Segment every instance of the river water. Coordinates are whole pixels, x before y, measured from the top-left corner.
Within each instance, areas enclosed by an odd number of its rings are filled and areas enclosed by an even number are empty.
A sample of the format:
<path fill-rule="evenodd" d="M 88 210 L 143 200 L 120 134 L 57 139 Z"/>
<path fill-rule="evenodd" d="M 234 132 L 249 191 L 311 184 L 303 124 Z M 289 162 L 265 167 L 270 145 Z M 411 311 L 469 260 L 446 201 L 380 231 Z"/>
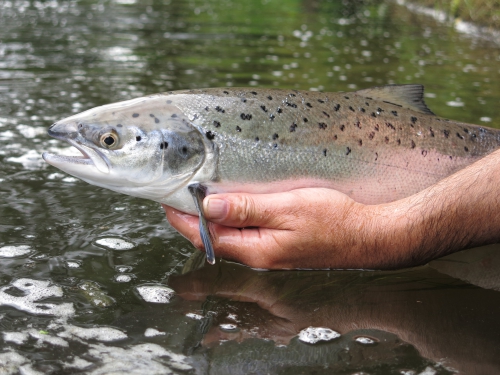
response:
<path fill-rule="evenodd" d="M 439 116 L 500 128 L 500 45 L 494 35 L 441 20 L 404 4 L 386 1 L 210 0 L 157 0 L 53 1 L 0 0 L 0 287 L 0 374 L 376 374 L 491 374 L 500 372 L 500 253 L 497 245 L 465 251 L 417 268 L 389 272 L 367 271 L 299 271 L 265 272 L 222 261 L 213 266 L 204 265 L 203 256 L 168 225 L 158 204 L 90 186 L 45 164 L 39 155 L 44 151 L 67 152 L 67 146 L 45 134 L 49 125 L 59 119 L 95 106 L 166 90 L 220 86 L 275 87 L 330 91 L 346 91 L 393 83 L 423 83 L 426 88 L 426 103 Z"/>

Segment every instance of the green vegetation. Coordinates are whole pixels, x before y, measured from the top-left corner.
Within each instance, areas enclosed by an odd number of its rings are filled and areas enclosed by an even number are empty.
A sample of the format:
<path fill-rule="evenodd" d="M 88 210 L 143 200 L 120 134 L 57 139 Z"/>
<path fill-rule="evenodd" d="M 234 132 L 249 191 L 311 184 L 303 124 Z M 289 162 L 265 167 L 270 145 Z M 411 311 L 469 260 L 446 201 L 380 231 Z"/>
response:
<path fill-rule="evenodd" d="M 470 21 L 485 26 L 500 29 L 500 2 L 496 0 L 417 0 L 415 1 L 424 5 L 445 11 L 454 17 L 466 21 Z"/>

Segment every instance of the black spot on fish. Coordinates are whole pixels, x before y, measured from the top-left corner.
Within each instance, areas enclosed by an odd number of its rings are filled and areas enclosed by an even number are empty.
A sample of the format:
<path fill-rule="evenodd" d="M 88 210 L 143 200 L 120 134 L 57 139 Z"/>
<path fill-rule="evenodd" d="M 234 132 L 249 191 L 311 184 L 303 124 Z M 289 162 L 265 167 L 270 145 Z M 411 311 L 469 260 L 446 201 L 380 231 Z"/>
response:
<path fill-rule="evenodd" d="M 334 107 L 335 112 L 336 111 L 339 111 L 340 107 L 340 104 L 336 104 Z"/>
<path fill-rule="evenodd" d="M 378 106 L 377 111 L 379 114 L 384 111 L 384 110 L 379 107 Z"/>
<path fill-rule="evenodd" d="M 327 149 L 324 149 L 323 152 L 323 153 L 326 158 L 327 153 Z"/>
<path fill-rule="evenodd" d="M 385 139 L 385 143 L 388 144 L 389 142 L 389 137 L 386 136 Z"/>
<path fill-rule="evenodd" d="M 379 160 L 378 159 L 378 153 L 376 152 L 375 154 L 376 158 L 375 156 L 375 161 Z"/>
<path fill-rule="evenodd" d="M 252 119 L 252 115 L 251 114 L 247 114 L 241 113 L 240 117 L 241 117 L 242 120 L 250 120 Z"/>
<path fill-rule="evenodd" d="M 391 129 L 394 130 L 396 130 L 394 126 L 390 123 L 386 122 L 386 126 Z"/>
<path fill-rule="evenodd" d="M 321 99 L 316 100 L 320 103 L 326 103 Z"/>
<path fill-rule="evenodd" d="M 397 111 L 391 111 L 391 112 L 394 116 L 398 116 L 398 115 Z"/>
<path fill-rule="evenodd" d="M 417 121 L 417 117 L 411 116 L 411 118 L 410 118 L 412 123 L 415 124 Z"/>
<path fill-rule="evenodd" d="M 271 114 L 270 115 L 269 117 L 272 122 L 275 118 L 275 115 Z"/>
<path fill-rule="evenodd" d="M 267 113 L 268 112 L 265 106 L 266 105 L 261 105 L 260 107 L 263 111 Z"/>
<path fill-rule="evenodd" d="M 308 121 L 308 119 L 307 118 L 303 118 L 303 122 L 307 123 Z"/>
<path fill-rule="evenodd" d="M 330 118 L 330 116 L 327 112 L 323 111 L 322 113 L 327 117 Z"/>
<path fill-rule="evenodd" d="M 462 139 L 463 141 L 464 138 L 461 134 L 457 132 L 456 134 L 458 138 Z"/>
<path fill-rule="evenodd" d="M 258 142 L 260 140 L 259 137 L 255 137 L 255 141 Z"/>
<path fill-rule="evenodd" d="M 345 127 L 345 125 L 341 125 L 340 128 L 341 131 L 344 131 Z"/>
<path fill-rule="evenodd" d="M 357 128 L 361 129 L 361 125 L 359 121 L 358 121 L 354 124 Z"/>
<path fill-rule="evenodd" d="M 371 141 L 374 137 L 375 135 L 375 132 L 371 132 L 372 133 L 369 133 L 368 137 Z"/>
<path fill-rule="evenodd" d="M 148 115 L 152 118 L 156 117 L 152 114 Z"/>
<path fill-rule="evenodd" d="M 307 107 L 312 108 L 312 106 L 308 101 L 306 104 Z"/>
<path fill-rule="evenodd" d="M 291 103 L 288 102 L 284 103 L 288 106 L 289 106 L 293 108 L 297 108 L 297 105 L 295 103 Z"/>
<path fill-rule="evenodd" d="M 469 151 L 468 147 L 464 147 L 464 149 L 467 153 Z"/>
<path fill-rule="evenodd" d="M 289 96 L 292 97 L 296 97 L 296 95 L 292 93 L 290 93 Z"/>
<path fill-rule="evenodd" d="M 217 128 L 221 126 L 220 122 L 215 120 L 213 121 L 213 125 Z"/>
<path fill-rule="evenodd" d="M 449 130 L 444 130 L 443 132 L 445 137 L 448 138 L 449 136 Z"/>
<path fill-rule="evenodd" d="M 136 140 L 137 142 L 141 141 L 142 137 L 141 139 L 141 136 L 136 136 Z"/>
<path fill-rule="evenodd" d="M 360 138 L 358 141 L 359 146 L 362 146 L 362 141 Z"/>
<path fill-rule="evenodd" d="M 172 102 L 172 100 L 167 100 L 166 102 L 167 104 L 171 104 Z"/>
<path fill-rule="evenodd" d="M 364 108 L 360 108 L 360 111 L 363 113 L 365 113 L 365 109 Z"/>
<path fill-rule="evenodd" d="M 216 111 L 221 113 L 225 113 L 225 110 L 219 106 L 216 106 L 215 109 Z"/>
<path fill-rule="evenodd" d="M 178 117 L 177 114 L 173 114 L 172 113 L 171 118 L 177 118 Z"/>
<path fill-rule="evenodd" d="M 354 108 L 351 106 L 349 106 L 349 109 L 354 112 L 355 112 Z"/>
<path fill-rule="evenodd" d="M 371 115 L 372 117 L 376 118 L 376 116 L 375 112 L 372 112 Z"/>
<path fill-rule="evenodd" d="M 207 130 L 206 135 L 209 140 L 213 140 L 215 138 L 215 134 L 210 131 L 208 131 Z"/>
<path fill-rule="evenodd" d="M 274 140 L 275 140 L 279 138 L 279 136 L 276 132 L 275 135 L 274 133 L 272 137 L 273 139 Z"/>
<path fill-rule="evenodd" d="M 364 105 L 369 106 L 369 103 L 367 102 L 364 103 L 366 104 Z"/>
<path fill-rule="evenodd" d="M 466 128 L 463 128 L 464 131 L 466 131 L 464 132 L 468 134 L 469 132 L 470 131 Z"/>
<path fill-rule="evenodd" d="M 229 92 L 227 91 L 223 91 L 224 94 L 229 94 Z"/>
<path fill-rule="evenodd" d="M 275 149 L 278 148 L 278 144 L 276 143 L 274 143 L 273 145 L 273 149 L 274 147 Z"/>
<path fill-rule="evenodd" d="M 117 124 L 117 127 L 123 127 L 123 125 L 121 124 Z M 79 123 L 79 127 L 82 127 L 84 125 L 80 124 Z"/>
<path fill-rule="evenodd" d="M 187 154 L 187 147 L 185 146 L 183 146 L 181 150 L 184 155 Z"/>
<path fill-rule="evenodd" d="M 348 96 L 344 96 L 344 98 L 348 100 L 350 98 Z"/>
<path fill-rule="evenodd" d="M 269 96 L 266 97 L 270 100 L 273 100 L 272 96 L 269 95 Z"/>
<path fill-rule="evenodd" d="M 415 142 L 412 140 L 411 141 L 411 147 L 413 150 L 416 146 Z"/>
<path fill-rule="evenodd" d="M 327 124 L 323 123 L 324 122 L 320 122 L 319 124 L 318 122 L 319 128 L 323 130 L 327 128 Z"/>
<path fill-rule="evenodd" d="M 427 151 L 426 150 L 422 150 L 421 153 L 424 157 L 427 155 Z"/>
<path fill-rule="evenodd" d="M 434 137 L 435 136 L 434 132 L 432 128 L 429 128 L 430 133 L 431 137 Z"/>
<path fill-rule="evenodd" d="M 244 104 L 245 102 L 246 104 L 247 100 L 246 98 L 242 98 L 241 100 Z"/>
<path fill-rule="evenodd" d="M 236 130 L 237 132 L 241 132 L 242 129 L 238 126 L 236 126 Z"/>
<path fill-rule="evenodd" d="M 207 105 L 205 108 L 206 111 L 209 111 L 209 107 Z"/>
<path fill-rule="evenodd" d="M 283 112 L 281 108 L 279 107 L 278 106 L 277 113 L 281 114 Z"/>
<path fill-rule="evenodd" d="M 487 131 L 483 128 L 479 128 L 479 130 L 482 134 L 483 133 Z"/>
<path fill-rule="evenodd" d="M 139 116 L 139 114 L 137 113 L 135 113 L 131 116 L 134 118 L 140 117 Z"/>
<path fill-rule="evenodd" d="M 155 118 L 155 123 L 159 123 L 161 121 L 157 118 Z"/>
<path fill-rule="evenodd" d="M 297 128 L 297 124 L 293 123 L 290 127 L 290 132 L 295 132 L 296 128 Z"/>
<path fill-rule="evenodd" d="M 352 148 L 348 147 L 346 149 L 346 155 L 349 155 L 351 153 L 351 149 Z"/>
<path fill-rule="evenodd" d="M 401 144 L 401 140 L 399 139 L 397 139 L 397 144 L 400 145 Z"/>
<path fill-rule="evenodd" d="M 252 90 L 251 94 L 256 95 L 257 95 L 257 92 L 253 91 Z"/>
<path fill-rule="evenodd" d="M 376 131 L 379 131 L 379 124 L 376 124 L 374 128 Z"/>
<path fill-rule="evenodd" d="M 333 138 L 333 140 L 337 140 L 338 139 L 337 135 L 334 135 Z"/>

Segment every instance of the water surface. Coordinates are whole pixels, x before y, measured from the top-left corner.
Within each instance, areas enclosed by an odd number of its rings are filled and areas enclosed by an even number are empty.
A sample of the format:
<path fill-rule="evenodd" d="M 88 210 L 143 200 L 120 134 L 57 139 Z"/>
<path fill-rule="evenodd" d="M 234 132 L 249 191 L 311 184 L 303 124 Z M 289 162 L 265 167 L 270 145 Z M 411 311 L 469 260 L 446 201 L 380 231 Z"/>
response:
<path fill-rule="evenodd" d="M 466 122 L 500 127 L 500 46 L 488 36 L 472 36 L 392 2 L 282 1 L 195 1 L 15 1 L 0 1 L 0 278 L 0 373 L 121 373 L 266 374 L 419 374 L 490 374 L 500 370 L 500 280 L 500 257 L 497 246 L 468 251 L 413 269 L 388 272 L 346 271 L 304 271 L 264 272 L 225 262 L 199 268 L 203 261 L 189 243 L 169 227 L 158 204 L 96 188 L 45 165 L 40 156 L 43 151 L 70 152 L 65 145 L 45 134 L 51 122 L 91 107 L 166 90 L 220 86 L 275 87 L 330 91 L 346 91 L 393 83 L 424 83 L 427 104 L 438 115 Z M 310 327 L 326 327 L 341 334 L 338 338 L 313 344 L 299 340 L 299 332 Z"/>

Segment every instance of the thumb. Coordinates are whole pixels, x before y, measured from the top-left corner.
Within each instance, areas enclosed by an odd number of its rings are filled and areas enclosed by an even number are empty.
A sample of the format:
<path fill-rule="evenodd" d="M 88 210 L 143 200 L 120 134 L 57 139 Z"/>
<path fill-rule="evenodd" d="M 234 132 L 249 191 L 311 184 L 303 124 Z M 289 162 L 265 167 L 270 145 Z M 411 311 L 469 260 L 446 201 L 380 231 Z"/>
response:
<path fill-rule="evenodd" d="M 279 228 L 286 222 L 283 211 L 284 203 L 290 201 L 282 196 L 288 193 L 282 193 L 278 194 L 218 194 L 206 196 L 203 202 L 203 207 L 206 218 L 210 221 L 222 225 L 241 228 L 246 227 L 256 227 Z"/>

